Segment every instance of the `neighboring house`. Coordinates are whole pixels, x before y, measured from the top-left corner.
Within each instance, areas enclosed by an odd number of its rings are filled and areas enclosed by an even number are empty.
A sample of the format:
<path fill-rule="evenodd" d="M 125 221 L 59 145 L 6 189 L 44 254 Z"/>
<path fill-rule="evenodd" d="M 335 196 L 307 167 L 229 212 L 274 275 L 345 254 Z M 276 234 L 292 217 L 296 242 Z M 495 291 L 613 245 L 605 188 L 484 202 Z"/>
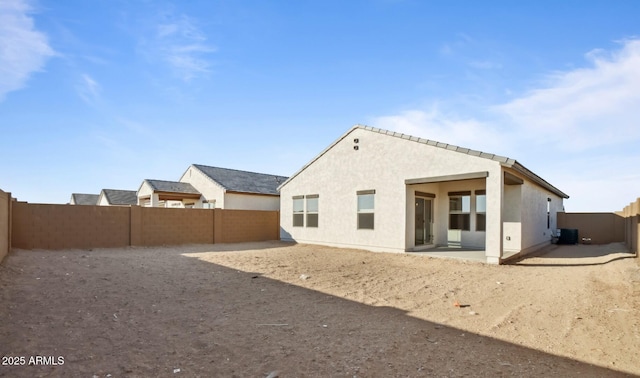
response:
<path fill-rule="evenodd" d="M 103 189 L 100 194 L 97 204 L 101 206 L 120 206 L 137 205 L 137 200 L 136 191 L 126 190 L 107 189 Z"/>
<path fill-rule="evenodd" d="M 69 204 L 74 205 L 96 205 L 98 201 L 99 197 L 99 195 L 92 194 L 72 193 L 71 198 Z"/>
<path fill-rule="evenodd" d="M 356 125 L 280 186 L 281 202 L 281 239 L 300 242 L 367 249 L 377 251 L 420 251 L 445 246 L 456 252 L 476 248 L 488 263 L 498 263 L 517 254 L 530 252 L 549 244 L 557 226 L 557 212 L 563 211 L 563 200 L 567 195 L 512 159 L 380 129 Z"/>
<path fill-rule="evenodd" d="M 202 208 L 203 201 L 200 192 L 189 183 L 159 180 L 155 180 L 145 179 L 138 190 L 136 197 L 137 204 L 141 206 L 152 207 L 166 207 L 189 208 Z"/>
<path fill-rule="evenodd" d="M 250 172 L 202 165 L 192 164 L 181 177 L 179 181 L 193 185 L 203 196 L 204 207 L 213 208 L 259 210 L 280 210 L 280 205 L 278 188 L 288 177 L 267 174 Z"/>

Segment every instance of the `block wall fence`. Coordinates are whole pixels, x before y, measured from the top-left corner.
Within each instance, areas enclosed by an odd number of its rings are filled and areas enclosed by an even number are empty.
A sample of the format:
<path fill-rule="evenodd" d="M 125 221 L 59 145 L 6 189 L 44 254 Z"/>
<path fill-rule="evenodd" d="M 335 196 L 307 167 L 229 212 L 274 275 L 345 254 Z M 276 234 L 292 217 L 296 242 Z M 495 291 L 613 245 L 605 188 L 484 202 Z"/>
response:
<path fill-rule="evenodd" d="M 0 190 L 0 263 L 12 248 L 29 249 L 81 249 L 115 247 L 249 242 L 279 239 L 279 211 L 267 211 L 210 209 L 177 209 L 151 208 L 135 206 L 125 207 L 57 205 L 51 204 L 30 204 L 12 199 L 11 194 Z M 640 232 L 640 197 L 621 211 L 614 213 L 558 213 L 558 227 L 579 229 L 579 238 L 588 237 L 594 245 L 615 242 L 624 242 L 632 253 L 640 256 L 639 236 Z"/>
<path fill-rule="evenodd" d="M 614 213 L 558 213 L 558 228 L 578 229 L 579 233 L 579 239 L 586 238 L 590 238 L 592 244 L 606 244 L 614 242 L 624 242 L 631 253 L 635 253 L 637 257 L 640 257 L 640 247 L 638 243 L 638 236 L 640 233 L 640 197 L 636 201 L 631 203 L 622 210 Z"/>
<path fill-rule="evenodd" d="M 42 204 L 34 204 L 4 200 L 0 195 L 0 231 L 8 235 L 0 239 L 8 252 L 11 247 L 22 249 L 82 249 L 115 247 L 226 243 L 275 240 L 279 240 L 279 213 L 275 211 L 152 208 L 135 206 L 89 206 Z M 10 206 L 2 206 L 8 202 Z M 8 220 L 2 223 L 3 218 Z"/>
<path fill-rule="evenodd" d="M 636 257 L 640 257 L 640 248 L 638 235 L 640 234 L 640 197 L 636 201 L 628 205 L 619 213 L 625 220 L 625 244 L 629 247 L 630 251 L 636 253 Z"/>
<path fill-rule="evenodd" d="M 0 190 L 0 263 L 7 254 L 8 254 L 11 248 L 11 205 L 12 201 L 11 194 Z"/>
<path fill-rule="evenodd" d="M 578 229 L 579 242 L 582 238 L 590 238 L 592 244 L 605 244 L 625 241 L 625 218 L 615 213 L 558 213 L 558 228 L 567 229 Z"/>

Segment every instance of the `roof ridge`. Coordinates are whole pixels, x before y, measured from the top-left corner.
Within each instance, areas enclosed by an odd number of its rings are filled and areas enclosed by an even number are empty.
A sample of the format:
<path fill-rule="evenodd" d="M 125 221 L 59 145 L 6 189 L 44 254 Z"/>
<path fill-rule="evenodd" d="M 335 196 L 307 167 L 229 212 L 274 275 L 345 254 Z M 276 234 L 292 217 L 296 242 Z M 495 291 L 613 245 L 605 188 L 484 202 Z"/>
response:
<path fill-rule="evenodd" d="M 477 156 L 503 162 L 506 162 L 510 160 L 515 162 L 515 160 L 501 155 L 493 154 L 460 146 L 423 138 L 402 133 L 364 125 L 358 124 L 353 127 L 353 129 L 358 128 L 404 139 L 441 148 L 474 156 Z"/>
<path fill-rule="evenodd" d="M 395 137 L 452 151 L 466 154 L 470 156 L 483 158 L 495 161 L 506 167 L 513 168 L 519 170 L 530 179 L 542 186 L 568 199 L 566 194 L 524 166 L 516 160 L 508 157 L 484 152 L 422 138 L 401 133 L 360 124 L 356 124 L 317 155 L 292 175 L 277 188 L 279 190 L 326 153 L 356 129 L 362 129 L 367 131 Z"/>
<path fill-rule="evenodd" d="M 233 171 L 261 175 L 269 176 L 286 177 L 286 176 L 279 175 L 267 173 L 263 173 L 231 168 L 226 168 L 214 166 L 210 166 L 202 164 L 191 164 L 194 166 L 199 168 L 200 167 L 212 168 L 225 170 L 229 171 Z"/>

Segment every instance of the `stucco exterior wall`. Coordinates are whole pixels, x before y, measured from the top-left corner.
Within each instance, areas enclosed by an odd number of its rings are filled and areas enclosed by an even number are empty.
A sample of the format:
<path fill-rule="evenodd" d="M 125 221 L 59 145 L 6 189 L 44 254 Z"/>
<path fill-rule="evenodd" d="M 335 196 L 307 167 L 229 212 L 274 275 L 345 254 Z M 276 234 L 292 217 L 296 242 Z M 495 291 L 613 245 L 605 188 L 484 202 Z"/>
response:
<path fill-rule="evenodd" d="M 139 204 L 141 198 L 149 198 L 152 196 L 153 192 L 153 188 L 145 181 L 144 180 L 137 192 L 138 202 Z"/>
<path fill-rule="evenodd" d="M 279 196 L 272 196 L 248 194 L 226 192 L 222 187 L 200 171 L 191 165 L 178 181 L 189 183 L 200 192 L 207 202 L 211 202 L 215 201 L 215 207 L 225 209 L 250 210 L 279 211 L 280 207 Z"/>
<path fill-rule="evenodd" d="M 100 194 L 97 204 L 99 206 L 110 206 L 110 204 L 108 202 L 106 197 L 102 194 Z"/>
<path fill-rule="evenodd" d="M 250 210 L 280 211 L 280 197 L 278 196 L 257 195 L 247 194 L 232 193 L 226 192 L 224 201 L 225 209 Z"/>
<path fill-rule="evenodd" d="M 224 189 L 199 170 L 191 166 L 190 166 L 180 179 L 180 182 L 190 183 L 194 188 L 200 192 L 207 202 L 213 202 L 215 199 L 215 208 L 226 208 L 225 199 L 225 193 Z"/>
<path fill-rule="evenodd" d="M 408 195 L 406 179 L 451 175 L 487 171 L 490 176 L 500 180 L 501 168 L 498 162 L 378 133 L 356 128 L 285 185 L 281 190 L 281 237 L 286 240 L 389 251 L 405 251 L 410 241 L 407 237 L 408 201 L 414 201 Z M 319 228 L 292 227 L 292 196 L 319 194 Z M 357 190 L 375 190 L 375 230 L 357 230 Z M 487 216 L 489 221 L 489 211 L 498 211 L 501 201 L 499 191 L 491 193 L 487 187 Z M 466 185 L 455 183 L 440 183 L 438 200 L 447 200 L 446 191 Z M 438 218 L 448 210 L 448 206 L 437 205 Z M 446 228 L 438 227 L 438 240 L 442 240 Z M 473 186 L 483 186 L 480 181 Z M 500 214 L 493 216 L 500 220 Z M 357 145 L 353 139 L 358 139 Z M 499 232 L 500 228 L 492 230 Z"/>
<path fill-rule="evenodd" d="M 563 199 L 556 195 L 527 180 L 525 180 L 521 187 L 522 194 L 521 211 L 522 232 L 521 241 L 521 251 L 525 253 L 550 244 L 552 235 L 554 235 L 557 228 L 557 213 L 563 210 Z M 548 203 L 550 211 L 550 219 L 549 226 L 547 226 L 547 207 Z M 551 198 L 551 202 L 547 201 Z"/>

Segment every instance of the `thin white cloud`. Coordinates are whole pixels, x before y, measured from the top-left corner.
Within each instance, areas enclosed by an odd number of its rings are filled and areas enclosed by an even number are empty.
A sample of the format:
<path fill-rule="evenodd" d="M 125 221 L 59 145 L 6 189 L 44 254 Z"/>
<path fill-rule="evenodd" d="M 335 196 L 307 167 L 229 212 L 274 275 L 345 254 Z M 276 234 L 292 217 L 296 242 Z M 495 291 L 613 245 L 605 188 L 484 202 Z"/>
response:
<path fill-rule="evenodd" d="M 484 106 L 475 116 L 463 116 L 461 112 L 451 111 L 443 112 L 437 104 L 422 108 L 407 110 L 394 115 L 387 115 L 375 118 L 372 123 L 377 126 L 476 149 L 485 148 L 490 152 L 492 147 L 498 148 L 508 142 L 513 145 L 523 145 L 551 146 L 559 151 L 578 152 L 598 147 L 640 141 L 640 75 L 640 39 L 621 41 L 621 49 L 614 51 L 593 50 L 586 55 L 591 67 L 556 73 L 547 77 L 543 85 L 507 103 Z"/>
<path fill-rule="evenodd" d="M 183 80 L 187 82 L 197 77 L 206 76 L 210 71 L 211 64 L 206 56 L 211 53 L 217 50 L 208 44 L 206 36 L 198 27 L 196 21 L 192 18 L 182 14 L 180 17 L 173 17 L 157 24 L 155 32 L 153 48 L 155 53 L 170 66 L 176 75 Z"/>
<path fill-rule="evenodd" d="M 467 108 L 443 102 L 374 118 L 371 125 L 452 144 L 517 158 L 572 197 L 566 202 L 567 211 L 617 211 L 639 196 L 640 177 L 635 170 L 640 161 L 640 116 L 640 38 L 622 41 L 619 49 L 612 51 L 595 50 L 587 53 L 588 67 L 551 74 L 539 87 L 504 104 L 485 105 L 470 116 Z"/>
<path fill-rule="evenodd" d="M 89 105 L 94 106 L 98 104 L 101 99 L 101 85 L 88 74 L 82 74 L 79 82 L 76 88 L 78 95 Z"/>
<path fill-rule="evenodd" d="M 523 138 L 528 140 L 550 142 L 564 150 L 577 151 L 640 139 L 640 89 L 640 39 L 623 41 L 621 49 L 610 53 L 600 50 L 595 50 L 585 55 L 592 66 L 553 74 L 547 80 L 546 85 L 508 103 L 493 107 L 498 114 L 505 115 L 515 128 L 519 128 Z"/>
<path fill-rule="evenodd" d="M 0 102 L 4 99 L 7 93 L 23 88 L 29 78 L 34 72 L 41 71 L 49 57 L 55 55 L 54 50 L 49 46 L 47 36 L 35 28 L 33 18 L 28 15 L 33 11 L 27 0 L 1 0 L 0 5 Z"/>
<path fill-rule="evenodd" d="M 372 126 L 392 130 L 441 142 L 492 153 L 502 153 L 506 150 L 505 135 L 491 125 L 473 118 L 460 118 L 452 114 L 441 111 L 437 105 L 432 105 L 428 110 L 408 110 L 395 115 L 377 117 L 372 120 Z"/>

